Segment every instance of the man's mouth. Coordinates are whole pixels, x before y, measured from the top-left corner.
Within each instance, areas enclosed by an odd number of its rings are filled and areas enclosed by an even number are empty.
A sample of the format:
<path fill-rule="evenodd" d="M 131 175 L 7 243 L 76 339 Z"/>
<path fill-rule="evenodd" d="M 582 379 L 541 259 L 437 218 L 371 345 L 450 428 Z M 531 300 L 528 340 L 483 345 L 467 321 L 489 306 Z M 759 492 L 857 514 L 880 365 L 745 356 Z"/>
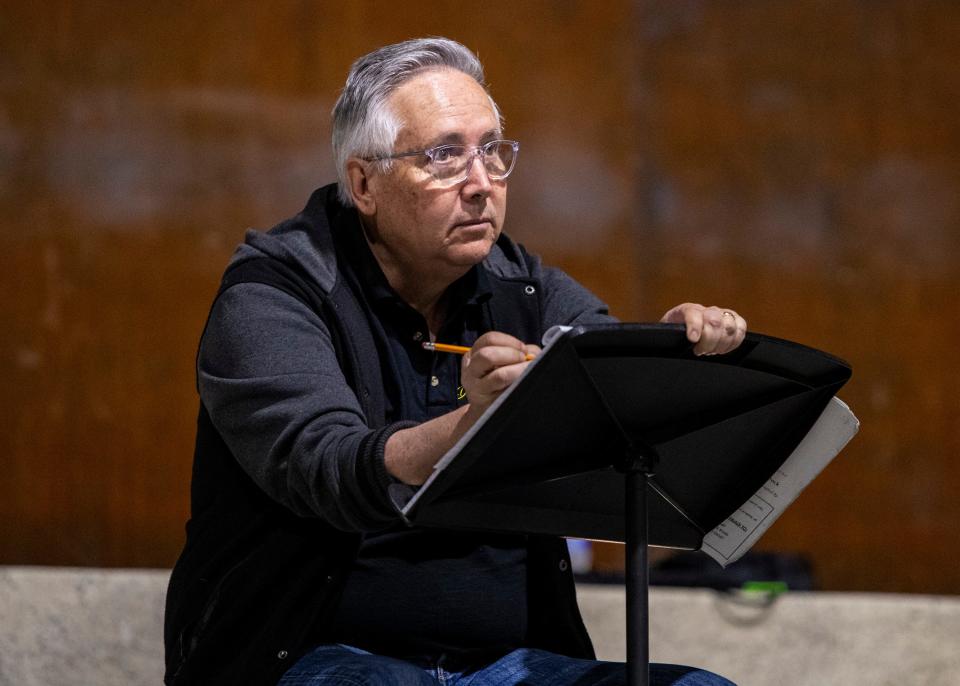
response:
<path fill-rule="evenodd" d="M 462 228 L 485 228 L 493 225 L 491 219 L 479 218 L 477 219 L 471 219 L 459 222 L 454 225 L 453 229 Z"/>

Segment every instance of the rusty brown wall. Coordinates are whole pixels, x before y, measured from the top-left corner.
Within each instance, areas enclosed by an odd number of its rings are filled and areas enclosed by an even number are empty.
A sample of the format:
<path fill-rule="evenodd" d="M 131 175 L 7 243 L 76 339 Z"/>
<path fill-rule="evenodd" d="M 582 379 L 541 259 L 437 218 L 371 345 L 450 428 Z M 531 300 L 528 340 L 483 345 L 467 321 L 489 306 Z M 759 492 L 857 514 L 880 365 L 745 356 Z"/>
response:
<path fill-rule="evenodd" d="M 53 0 L 42 4 L 0 3 L 0 509 L 0 563 L 169 566 L 182 543 L 196 403 L 191 372 L 195 344 L 222 267 L 247 226 L 265 227 L 297 211 L 311 189 L 331 179 L 328 113 L 351 59 L 380 44 L 417 35 L 447 34 L 479 50 L 511 135 L 524 142 L 520 164 L 512 179 L 509 232 L 598 291 L 624 319 L 655 319 L 667 306 L 689 299 L 729 304 L 748 315 L 753 329 L 825 349 L 851 361 L 856 375 L 842 394 L 862 420 L 862 433 L 761 541 L 761 548 L 807 552 L 825 588 L 960 593 L 960 569 L 949 552 L 960 522 L 960 401 L 957 396 L 960 215 L 960 5 L 947 2 L 841 0 L 830 2 L 489 2 L 469 12 L 459 2 L 203 2 L 144 5 Z"/>

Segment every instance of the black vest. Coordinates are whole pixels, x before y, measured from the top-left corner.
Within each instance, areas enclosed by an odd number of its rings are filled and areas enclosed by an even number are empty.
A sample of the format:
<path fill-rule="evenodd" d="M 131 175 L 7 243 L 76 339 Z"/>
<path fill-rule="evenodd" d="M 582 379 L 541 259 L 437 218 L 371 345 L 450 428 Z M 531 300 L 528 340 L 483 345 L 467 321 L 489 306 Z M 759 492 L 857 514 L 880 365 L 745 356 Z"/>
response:
<path fill-rule="evenodd" d="M 320 519 L 299 517 L 269 498 L 240 467 L 200 404 L 191 491 L 192 514 L 187 526 L 187 543 L 173 571 L 168 592 L 165 621 L 166 684 L 261 684 L 273 686 L 298 658 L 326 639 L 328 619 L 359 547 L 361 534 L 339 531 Z M 218 295 L 237 284 L 255 282 L 275 287 L 306 304 L 326 322 L 344 375 L 360 403 L 371 429 L 385 425 L 382 369 L 371 327 L 356 295 L 342 277 L 327 294 L 310 277 L 279 261 L 265 256 L 238 262 L 226 270 Z M 578 612 L 565 543 L 552 537 L 531 537 L 528 554 L 529 632 L 531 646 L 578 657 L 593 657 L 593 651 Z M 490 277 L 493 296 L 484 304 L 486 320 L 491 329 L 507 332 L 522 340 L 541 340 L 540 284 L 531 278 Z"/>

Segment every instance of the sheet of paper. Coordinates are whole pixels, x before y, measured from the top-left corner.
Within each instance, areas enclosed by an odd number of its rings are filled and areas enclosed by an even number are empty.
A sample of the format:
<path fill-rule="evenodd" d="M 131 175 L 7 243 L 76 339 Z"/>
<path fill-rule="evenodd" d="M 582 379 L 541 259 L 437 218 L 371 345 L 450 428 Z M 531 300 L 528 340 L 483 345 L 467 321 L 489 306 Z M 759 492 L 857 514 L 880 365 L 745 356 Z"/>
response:
<path fill-rule="evenodd" d="M 533 368 L 542 357 L 564 333 L 575 327 L 556 325 L 546 331 L 542 339 L 542 352 L 528 366 L 519 379 L 497 397 L 474 424 L 465 433 L 458 441 L 434 466 L 431 474 L 426 481 L 406 502 L 401 509 L 401 515 L 406 518 L 413 509 L 419 500 L 421 495 L 430 487 L 437 476 L 460 452 L 487 421 L 506 400 L 512 391 Z"/>
<path fill-rule="evenodd" d="M 723 522 L 704 537 L 701 550 L 725 567 L 739 559 L 763 534 L 806 487 L 840 451 L 858 431 L 859 422 L 846 404 L 834 397 L 805 437 L 776 473 L 752 496 Z"/>

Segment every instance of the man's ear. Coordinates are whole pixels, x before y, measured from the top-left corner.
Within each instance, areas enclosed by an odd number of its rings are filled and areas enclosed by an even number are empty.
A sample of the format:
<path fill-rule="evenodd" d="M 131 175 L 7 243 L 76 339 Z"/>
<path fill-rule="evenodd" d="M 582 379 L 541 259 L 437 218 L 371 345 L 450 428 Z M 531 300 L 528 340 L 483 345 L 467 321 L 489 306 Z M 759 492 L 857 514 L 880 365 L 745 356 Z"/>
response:
<path fill-rule="evenodd" d="M 370 179 L 363 161 L 353 158 L 347 161 L 347 176 L 350 195 L 358 211 L 364 215 L 374 215 L 376 210 L 376 202 L 370 187 Z"/>

